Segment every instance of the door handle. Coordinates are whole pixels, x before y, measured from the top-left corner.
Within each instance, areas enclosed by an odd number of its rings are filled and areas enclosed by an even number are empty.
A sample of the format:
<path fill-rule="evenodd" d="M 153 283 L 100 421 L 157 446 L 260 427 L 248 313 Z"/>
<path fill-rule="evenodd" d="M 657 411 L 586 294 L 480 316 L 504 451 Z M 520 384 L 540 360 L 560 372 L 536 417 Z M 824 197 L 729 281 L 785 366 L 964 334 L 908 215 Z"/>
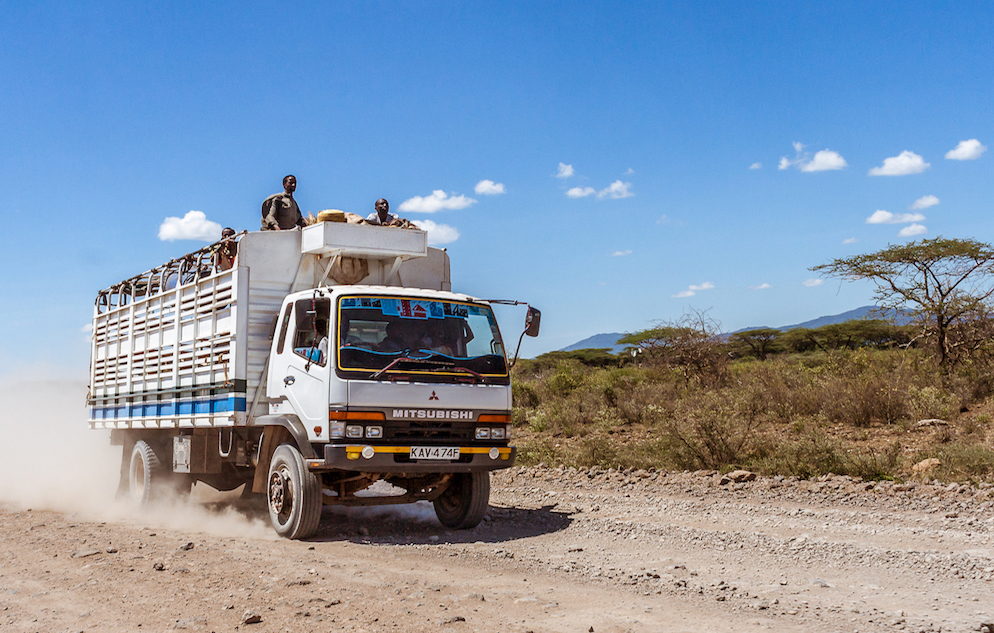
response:
<path fill-rule="evenodd" d="M 286 376 L 283 380 L 285 386 L 289 386 L 295 383 L 295 376 L 289 375 L 291 376 Z"/>

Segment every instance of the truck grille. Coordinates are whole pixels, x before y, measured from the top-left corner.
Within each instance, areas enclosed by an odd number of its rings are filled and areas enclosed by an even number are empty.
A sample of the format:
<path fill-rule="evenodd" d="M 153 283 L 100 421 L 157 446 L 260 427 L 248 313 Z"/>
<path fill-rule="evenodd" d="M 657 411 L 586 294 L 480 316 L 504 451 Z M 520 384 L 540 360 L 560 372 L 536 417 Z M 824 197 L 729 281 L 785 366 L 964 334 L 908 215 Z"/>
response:
<path fill-rule="evenodd" d="M 390 440 L 430 442 L 444 442 L 456 440 L 467 441 L 474 439 L 475 424 L 471 422 L 457 422 L 441 420 L 404 420 L 406 421 L 384 424 L 384 439 Z"/>

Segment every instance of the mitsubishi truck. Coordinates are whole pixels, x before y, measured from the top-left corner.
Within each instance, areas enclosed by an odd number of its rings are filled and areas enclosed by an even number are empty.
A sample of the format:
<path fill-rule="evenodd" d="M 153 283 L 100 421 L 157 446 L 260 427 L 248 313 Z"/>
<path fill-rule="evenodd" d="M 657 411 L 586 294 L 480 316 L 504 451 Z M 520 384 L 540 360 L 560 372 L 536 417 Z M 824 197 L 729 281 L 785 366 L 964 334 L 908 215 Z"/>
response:
<path fill-rule="evenodd" d="M 94 308 L 88 405 L 90 428 L 110 430 L 110 443 L 122 446 L 119 492 L 140 507 L 170 495 L 188 493 L 196 481 L 220 490 L 264 495 L 275 532 L 287 538 L 307 538 L 317 530 L 324 504 L 348 506 L 432 501 L 439 522 L 452 529 L 473 528 L 488 510 L 491 471 L 512 466 L 517 452 L 511 444 L 511 391 L 508 354 L 490 302 L 451 291 L 448 253 L 428 246 L 425 231 L 336 222 L 320 222 L 299 230 L 246 232 L 178 258 L 98 292 Z M 518 339 L 539 334 L 540 311 L 516 300 L 496 302 L 526 306 L 525 324 Z M 235 259 L 217 257 L 222 244 Z"/>

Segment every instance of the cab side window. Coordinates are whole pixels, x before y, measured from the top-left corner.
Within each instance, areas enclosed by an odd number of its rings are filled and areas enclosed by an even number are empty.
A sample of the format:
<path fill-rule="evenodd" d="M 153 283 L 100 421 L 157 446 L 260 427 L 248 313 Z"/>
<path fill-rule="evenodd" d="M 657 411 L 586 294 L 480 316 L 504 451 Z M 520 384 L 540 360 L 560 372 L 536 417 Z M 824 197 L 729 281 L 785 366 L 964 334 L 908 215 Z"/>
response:
<path fill-rule="evenodd" d="M 329 299 L 316 298 L 298 300 L 294 305 L 295 323 L 295 328 L 293 340 L 293 350 L 295 354 L 323 366 L 327 363 L 328 353 L 328 338 L 331 303 Z"/>
<path fill-rule="evenodd" d="M 283 352 L 291 314 L 293 306 L 292 304 L 288 304 L 285 308 L 280 329 L 280 331 L 277 348 L 277 354 L 282 354 Z"/>

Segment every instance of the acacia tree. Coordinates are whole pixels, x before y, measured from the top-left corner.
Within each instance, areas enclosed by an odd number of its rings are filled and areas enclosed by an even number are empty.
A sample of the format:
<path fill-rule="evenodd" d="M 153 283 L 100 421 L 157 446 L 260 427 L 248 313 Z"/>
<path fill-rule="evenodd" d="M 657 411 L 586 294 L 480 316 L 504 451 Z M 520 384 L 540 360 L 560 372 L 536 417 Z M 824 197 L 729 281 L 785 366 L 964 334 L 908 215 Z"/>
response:
<path fill-rule="evenodd" d="M 678 370 L 688 383 L 694 380 L 716 385 L 727 377 L 727 353 L 720 334 L 720 326 L 703 311 L 695 311 L 687 314 L 677 321 L 663 322 L 653 328 L 627 335 L 617 342 L 628 345 L 631 351 L 643 354 L 645 361 Z"/>
<path fill-rule="evenodd" d="M 938 237 L 900 245 L 893 245 L 881 251 L 840 259 L 810 268 L 825 275 L 850 280 L 868 279 L 876 285 L 875 299 L 882 308 L 910 310 L 923 326 L 923 333 L 934 340 L 940 365 L 947 368 L 951 357 L 951 344 L 955 346 L 957 337 L 950 336 L 958 329 L 968 329 L 972 324 L 984 320 L 988 310 L 987 302 L 994 293 L 994 251 L 989 244 L 967 239 L 946 239 Z"/>
<path fill-rule="evenodd" d="M 760 361 L 765 361 L 768 355 L 780 349 L 779 340 L 782 334 L 780 330 L 773 328 L 757 328 L 746 331 L 733 333 L 729 336 L 730 341 L 748 354 L 755 355 Z"/>

